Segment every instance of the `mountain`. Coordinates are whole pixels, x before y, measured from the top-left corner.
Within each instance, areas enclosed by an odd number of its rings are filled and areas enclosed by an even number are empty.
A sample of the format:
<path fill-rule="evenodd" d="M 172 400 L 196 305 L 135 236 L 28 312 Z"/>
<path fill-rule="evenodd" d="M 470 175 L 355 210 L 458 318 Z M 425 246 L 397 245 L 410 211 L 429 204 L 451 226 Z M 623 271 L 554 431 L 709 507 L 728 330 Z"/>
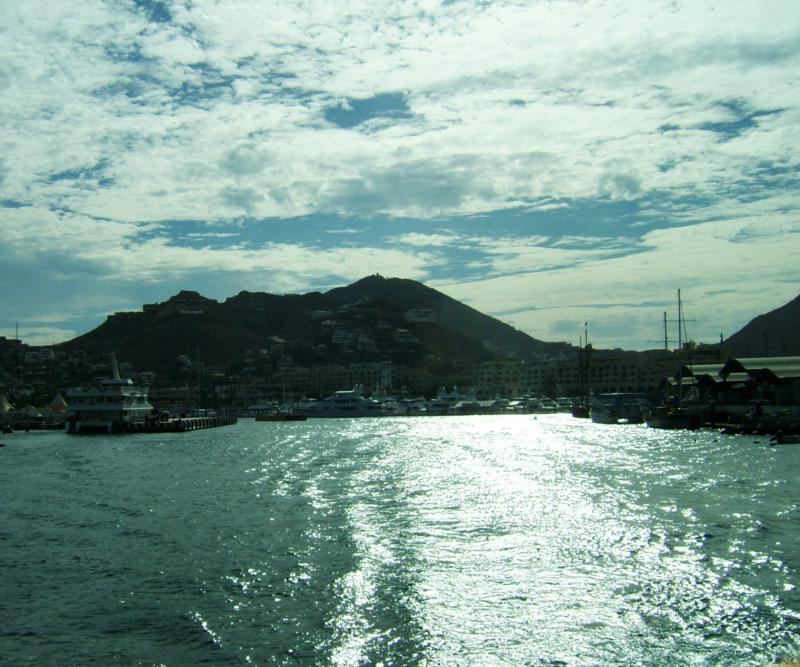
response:
<path fill-rule="evenodd" d="M 112 315 L 98 328 L 61 345 L 64 349 L 98 355 L 114 350 L 118 358 L 132 363 L 138 368 L 160 371 L 175 365 L 178 357 L 199 358 L 210 366 L 228 366 L 242 362 L 248 351 L 282 346 L 297 365 L 389 360 L 412 367 L 486 360 L 501 356 L 529 357 L 568 348 L 564 343 L 544 343 L 418 282 L 375 275 L 325 293 L 316 292 L 300 295 L 281 295 L 243 291 L 221 303 L 192 291 L 182 291 L 162 303 L 144 305 L 141 312 L 123 312 Z"/>
<path fill-rule="evenodd" d="M 480 341 L 489 349 L 506 354 L 523 358 L 543 354 L 554 354 L 569 347 L 566 343 L 553 343 L 540 341 L 496 319 L 482 313 L 417 281 L 373 275 L 364 278 L 348 286 L 330 290 L 327 295 L 341 304 L 359 298 L 366 298 L 387 302 L 404 311 L 416 308 L 429 308 L 437 313 L 439 322 L 473 340 Z"/>
<path fill-rule="evenodd" d="M 726 344 L 733 352 L 734 356 L 749 357 L 778 356 L 791 356 L 800 355 L 800 295 L 788 303 L 774 310 L 755 318 L 739 331 L 727 339 Z"/>

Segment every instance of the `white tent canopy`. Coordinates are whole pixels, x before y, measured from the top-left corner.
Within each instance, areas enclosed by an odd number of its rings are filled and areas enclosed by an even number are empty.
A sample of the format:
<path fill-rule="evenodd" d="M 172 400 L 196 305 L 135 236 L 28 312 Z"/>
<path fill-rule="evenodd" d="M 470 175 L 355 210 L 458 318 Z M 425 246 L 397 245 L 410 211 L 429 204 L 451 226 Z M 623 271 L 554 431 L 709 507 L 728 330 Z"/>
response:
<path fill-rule="evenodd" d="M 42 408 L 42 413 L 46 415 L 52 415 L 56 414 L 60 415 L 65 413 L 67 409 L 67 404 L 60 392 L 56 394 L 56 395 L 49 404 Z"/>
<path fill-rule="evenodd" d="M 4 395 L 0 395 L 0 414 L 6 414 L 14 410 L 14 406 L 10 403 Z"/>

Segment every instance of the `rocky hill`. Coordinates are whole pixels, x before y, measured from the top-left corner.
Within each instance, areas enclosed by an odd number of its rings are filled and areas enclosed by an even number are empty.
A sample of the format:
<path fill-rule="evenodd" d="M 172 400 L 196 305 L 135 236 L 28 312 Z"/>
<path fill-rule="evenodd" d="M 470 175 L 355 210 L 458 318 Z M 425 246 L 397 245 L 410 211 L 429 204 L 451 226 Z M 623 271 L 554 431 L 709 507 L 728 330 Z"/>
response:
<path fill-rule="evenodd" d="M 800 295 L 788 303 L 774 310 L 756 317 L 738 332 L 727 339 L 726 345 L 733 351 L 735 356 L 748 357 L 781 356 L 793 356 L 800 355 Z"/>
<path fill-rule="evenodd" d="M 490 359 L 499 356 L 528 357 L 567 348 L 566 344 L 541 342 L 416 281 L 385 278 L 375 275 L 325 293 L 314 292 L 302 295 L 279 295 L 257 292 L 242 292 L 220 303 L 191 291 L 183 291 L 162 303 L 144 305 L 141 312 L 114 313 L 99 327 L 62 345 L 65 350 L 82 350 L 92 355 L 115 351 L 119 359 L 129 361 L 137 367 L 161 371 L 169 367 L 181 355 L 215 366 L 228 366 L 242 360 L 249 350 L 259 350 L 280 345 L 298 366 L 342 362 L 388 360 L 414 367 Z"/>
<path fill-rule="evenodd" d="M 368 298 L 388 303 L 403 311 L 413 309 L 426 308 L 434 311 L 442 325 L 475 341 L 480 341 L 486 348 L 505 355 L 523 358 L 543 354 L 553 354 L 568 347 L 565 343 L 556 343 L 540 341 L 496 319 L 486 315 L 421 283 L 411 280 L 383 277 L 377 275 L 364 278 L 346 287 L 336 288 L 326 294 L 340 304 L 360 298 Z"/>

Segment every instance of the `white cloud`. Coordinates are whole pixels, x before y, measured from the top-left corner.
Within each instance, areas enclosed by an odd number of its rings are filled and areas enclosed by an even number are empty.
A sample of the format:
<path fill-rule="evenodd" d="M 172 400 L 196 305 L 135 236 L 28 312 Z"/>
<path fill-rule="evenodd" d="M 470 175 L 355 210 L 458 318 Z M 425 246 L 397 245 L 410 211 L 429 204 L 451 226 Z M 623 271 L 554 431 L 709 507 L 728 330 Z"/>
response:
<path fill-rule="evenodd" d="M 759 44 L 765 53 L 797 35 L 797 22 L 782 2 L 769 9 L 788 20 L 779 24 L 748 3 L 733 3 L 712 13 L 707 7 L 623 3 L 581 3 L 465 5 L 439 6 L 434 14 L 399 3 L 366 4 L 357 11 L 332 3 L 302 7 L 267 7 L 255 2 L 233 6 L 205 3 L 173 8 L 175 24 L 148 24 L 118 8 L 55 12 L 34 17 L 17 15 L 13 43 L 27 49 L 42 41 L 57 55 L 32 61 L 25 90 L 39 95 L 16 109 L 32 111 L 11 154 L 36 156 L 14 183 L 37 182 L 37 175 L 87 167 L 106 159 L 116 182 L 99 194 L 79 182 L 35 188 L 32 195 L 102 215 L 155 220 L 166 206 L 168 216 L 219 218 L 237 214 L 223 194 L 233 185 L 213 165 L 227 165 L 238 179 L 234 186 L 262 193 L 247 210 L 254 215 L 302 215 L 323 206 L 408 215 L 475 212 L 513 205 L 530 196 L 634 198 L 660 186 L 711 189 L 720 175 L 741 172 L 743 151 L 717 146 L 714 134 L 691 129 L 698 123 L 725 116 L 718 100 L 749 99 L 752 105 L 786 106 L 786 95 L 766 97 L 760 91 L 783 89 L 791 80 L 791 57 L 774 62 L 747 45 Z M 385 90 L 406 90 L 415 121 L 384 132 L 380 142 L 352 131 L 332 131 L 319 122 L 322 108 L 348 96 L 367 96 Z M 389 182 L 419 171 L 428 164 L 430 186 L 419 192 L 391 192 Z M 200 63 L 236 80 L 205 92 L 202 72 L 185 68 Z M 121 61 L 107 56 L 125 40 L 148 60 Z M 177 104 L 174 94 L 183 85 L 194 86 L 204 98 L 196 104 Z M 666 122 L 686 127 L 682 143 L 657 131 Z M 235 151 L 246 149 L 254 156 L 272 156 L 270 162 L 236 160 Z M 680 164 L 665 177 L 655 166 L 668 162 Z M 36 149 L 41 141 L 58 142 L 58 152 Z M 766 141 L 745 142 L 744 150 L 771 144 L 765 136 Z M 113 97 L 96 97 L 95 90 L 118 91 Z M 798 124 L 785 119 L 786 133 Z"/>
<path fill-rule="evenodd" d="M 796 261 L 800 247 L 800 230 L 793 215 L 776 215 L 763 218 L 729 219 L 650 232 L 642 240 L 643 252 L 607 259 L 599 259 L 539 273 L 525 273 L 460 284 L 441 284 L 438 288 L 482 311 L 493 314 L 544 340 L 552 340 L 563 328 L 563 321 L 573 321 L 577 330 L 582 322 L 589 320 L 601 326 L 607 335 L 594 339 L 597 346 L 643 349 L 658 335 L 662 311 L 672 307 L 677 289 L 682 288 L 695 322 L 689 336 L 704 342 L 713 342 L 722 331 L 726 336 L 734 333 L 756 315 L 784 304 L 797 295 L 800 282 Z"/>
<path fill-rule="evenodd" d="M 462 237 L 456 234 L 450 233 L 436 233 L 432 234 L 422 233 L 409 233 L 400 235 L 396 238 L 396 242 L 400 244 L 423 247 L 443 247 L 455 245 L 462 242 Z"/>
<path fill-rule="evenodd" d="M 15 339 L 18 333 L 19 339 L 27 345 L 40 346 L 44 346 L 71 339 L 84 332 L 78 332 L 69 329 L 54 327 L 28 326 L 18 329 L 0 329 L 0 335 L 10 339 Z"/>
<path fill-rule="evenodd" d="M 110 282 L 225 271 L 246 280 L 284 270 L 286 285 L 345 280 L 373 272 L 434 279 L 450 247 L 474 253 L 447 275 L 476 269 L 498 277 L 479 288 L 503 287 L 487 304 L 528 327 L 540 327 L 540 314 L 523 314 L 524 299 L 541 292 L 567 295 L 552 306 L 552 331 L 557 331 L 558 308 L 613 301 L 621 319 L 627 303 L 642 303 L 636 292 L 670 293 L 678 282 L 696 285 L 732 324 L 734 306 L 761 309 L 754 295 L 772 288 L 778 300 L 793 290 L 791 262 L 795 245 L 800 101 L 796 84 L 800 14 L 791 0 L 734 0 L 720 5 L 664 1 L 451 2 L 415 1 L 268 3 L 252 0 L 222 3 L 205 0 L 170 5 L 171 21 L 153 21 L 126 3 L 4 3 L 0 33 L 0 202 L 25 208 L 1 208 L 0 221 L 14 264 L 66 284 L 72 276 L 97 275 Z M 181 247 L 164 220 L 257 223 L 264 219 L 337 214 L 359 220 L 410 218 L 433 221 L 494 212 L 516 206 L 553 216 L 570 242 L 560 242 L 553 223 L 540 240 L 537 228 L 514 235 L 492 230 L 398 234 L 396 248 L 317 247 L 303 242 L 201 249 Z M 325 110 L 382 94 L 396 94 L 408 109 L 399 118 L 381 116 L 344 129 L 325 117 Z M 586 239 L 596 203 L 631 204 L 630 221 L 652 231 L 639 240 L 629 229 L 613 229 L 599 246 Z M 744 280 L 735 289 L 752 296 L 736 300 L 723 295 L 734 264 Z"/>

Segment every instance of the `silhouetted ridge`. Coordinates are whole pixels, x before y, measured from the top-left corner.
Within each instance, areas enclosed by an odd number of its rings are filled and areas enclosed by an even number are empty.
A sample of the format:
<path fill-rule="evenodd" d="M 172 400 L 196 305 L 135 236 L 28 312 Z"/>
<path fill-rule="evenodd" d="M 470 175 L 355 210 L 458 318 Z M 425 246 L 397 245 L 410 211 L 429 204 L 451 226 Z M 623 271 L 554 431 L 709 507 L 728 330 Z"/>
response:
<path fill-rule="evenodd" d="M 773 356 L 793 356 L 800 355 L 800 295 L 783 306 L 757 317 L 752 320 L 738 332 L 728 338 L 727 345 L 733 352 L 735 356 L 750 357 Z"/>
<path fill-rule="evenodd" d="M 65 348 L 93 353 L 114 352 L 139 367 L 157 370 L 174 362 L 179 355 L 201 358 L 207 365 L 228 366 L 242 360 L 250 351 L 283 345 L 296 365 L 388 360 L 414 367 L 456 359 L 481 361 L 500 356 L 529 357 L 566 348 L 566 343 L 544 343 L 414 280 L 369 276 L 350 285 L 321 293 L 278 295 L 265 292 L 242 291 L 220 303 L 191 290 L 183 290 L 161 303 L 143 305 L 142 311 L 115 313 L 96 329 L 63 344 Z"/>

